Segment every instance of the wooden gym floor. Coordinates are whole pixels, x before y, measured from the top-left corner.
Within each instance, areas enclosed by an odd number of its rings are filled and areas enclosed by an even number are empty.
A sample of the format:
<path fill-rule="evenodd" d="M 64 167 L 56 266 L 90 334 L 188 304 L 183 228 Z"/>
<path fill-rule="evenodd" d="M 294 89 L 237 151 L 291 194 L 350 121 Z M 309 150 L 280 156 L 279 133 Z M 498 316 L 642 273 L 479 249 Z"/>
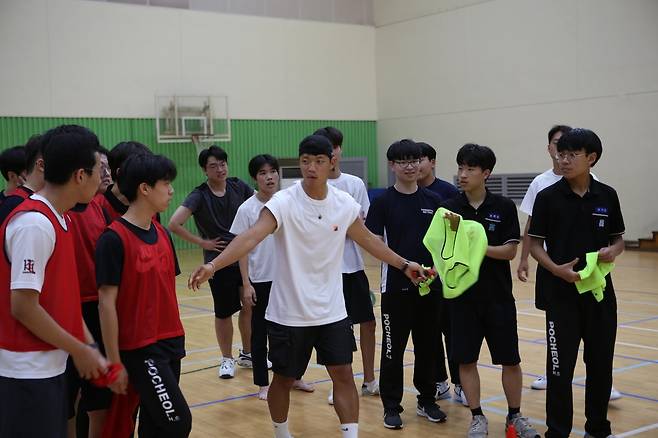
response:
<path fill-rule="evenodd" d="M 222 380 L 217 377 L 219 352 L 214 335 L 212 301 L 207 285 L 197 294 L 187 290 L 186 282 L 190 272 L 201 260 L 200 250 L 186 250 L 178 253 L 182 273 L 177 279 L 181 317 L 186 330 L 187 357 L 183 361 L 181 384 L 193 416 L 192 437 L 268 437 L 273 435 L 266 402 L 257 399 L 250 370 L 237 367 L 235 379 Z M 617 261 L 613 274 L 618 300 L 618 330 L 614 364 L 614 387 L 623 393 L 623 399 L 610 403 L 609 416 L 617 437 L 658 437 L 658 283 L 658 253 L 625 252 Z M 451 400 L 442 400 L 439 405 L 448 415 L 447 423 L 433 424 L 415 414 L 415 390 L 412 383 L 413 347 L 410 339 L 405 360 L 404 430 L 390 431 L 383 427 L 381 401 L 376 397 L 360 397 L 360 437 L 412 437 L 427 436 L 464 437 L 469 424 L 470 410 Z M 545 357 L 544 314 L 534 308 L 534 282 L 522 283 L 514 279 L 514 290 L 518 312 L 518 329 L 524 379 L 522 409 L 543 436 L 545 391 L 530 390 L 530 382 L 543 373 Z M 317 366 L 313 357 L 304 379 L 314 384 L 317 391 L 311 394 L 293 391 L 289 419 L 291 433 L 295 438 L 327 436 L 340 436 L 338 419 L 332 407 L 327 404 L 327 395 L 332 384 L 324 368 Z M 491 364 L 487 348 L 483 345 L 479 367 L 482 389 L 482 407 L 489 420 L 490 437 L 504 436 L 504 419 L 507 407 L 500 380 L 500 370 Z M 584 366 L 580 358 L 573 383 L 574 401 L 574 436 L 584 436 Z M 367 257 L 367 272 L 372 290 L 379 290 L 379 265 Z M 377 346 L 375 366 L 378 370 L 381 338 L 379 299 L 378 294 L 375 314 L 377 318 Z M 360 351 L 354 354 L 353 366 L 357 387 L 362 384 Z M 234 356 L 240 341 L 234 316 Z"/>

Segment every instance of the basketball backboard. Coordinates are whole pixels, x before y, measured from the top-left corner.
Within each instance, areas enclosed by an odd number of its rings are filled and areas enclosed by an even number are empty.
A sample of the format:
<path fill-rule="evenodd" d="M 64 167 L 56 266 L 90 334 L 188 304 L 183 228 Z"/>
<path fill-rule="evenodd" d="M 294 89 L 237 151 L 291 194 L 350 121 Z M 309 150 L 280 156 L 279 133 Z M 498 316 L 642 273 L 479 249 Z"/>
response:
<path fill-rule="evenodd" d="M 157 141 L 161 143 L 168 143 L 179 142 L 183 143 L 192 141 L 192 136 L 202 142 L 225 142 L 231 140 L 229 109 L 227 96 L 191 96 L 166 95 L 155 97 L 155 118 L 157 137 Z"/>

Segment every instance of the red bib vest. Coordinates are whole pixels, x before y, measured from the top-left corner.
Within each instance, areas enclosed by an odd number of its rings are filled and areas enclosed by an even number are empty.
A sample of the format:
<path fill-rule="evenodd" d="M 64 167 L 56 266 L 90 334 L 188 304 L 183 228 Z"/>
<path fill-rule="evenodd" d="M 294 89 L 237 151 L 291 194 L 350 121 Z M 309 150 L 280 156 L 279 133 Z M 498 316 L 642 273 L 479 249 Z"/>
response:
<path fill-rule="evenodd" d="M 100 236 L 107 226 L 106 218 L 101 207 L 98 203 L 95 197 L 87 206 L 85 210 L 81 212 L 69 211 L 68 214 L 72 223 L 71 231 L 73 235 L 76 254 L 77 268 L 82 302 L 98 301 L 98 289 L 96 284 L 95 263 L 95 252 L 96 244 Z"/>
<path fill-rule="evenodd" d="M 56 216 L 46 204 L 37 200 L 27 199 L 13 210 L 0 228 L 0 246 L 5 256 L 0 258 L 0 348 L 16 352 L 47 351 L 57 349 L 37 337 L 11 315 L 10 291 L 11 269 L 5 250 L 5 240 L 6 228 L 11 218 L 19 212 L 35 211 L 47 216 L 54 228 L 56 237 L 53 252 L 46 265 L 44 282 L 39 297 L 39 303 L 52 318 L 65 330 L 84 342 L 80 296 L 72 234 L 64 230 Z M 30 269 L 30 260 L 15 260 L 11 263 L 22 263 L 25 269 Z M 67 229 L 72 225 L 67 219 Z"/>
<path fill-rule="evenodd" d="M 24 199 L 28 199 L 30 195 L 34 193 L 29 189 L 22 186 L 18 186 L 17 188 L 7 195 L 8 196 L 12 195 L 14 196 L 18 196 Z"/>
<path fill-rule="evenodd" d="M 108 200 L 104 194 L 100 193 L 93 198 L 98 204 L 107 214 L 112 221 L 122 216 L 122 213 L 116 211 L 112 205 Z"/>
<path fill-rule="evenodd" d="M 115 221 L 108 227 L 118 234 L 123 244 L 124 259 L 116 303 L 119 326 L 119 350 L 130 350 L 140 348 L 154 343 L 160 340 L 184 335 L 183 327 L 180 319 L 176 294 L 174 253 L 168 236 L 165 230 L 159 223 L 152 221 L 157 233 L 157 241 L 153 244 L 145 243 L 120 221 Z"/>

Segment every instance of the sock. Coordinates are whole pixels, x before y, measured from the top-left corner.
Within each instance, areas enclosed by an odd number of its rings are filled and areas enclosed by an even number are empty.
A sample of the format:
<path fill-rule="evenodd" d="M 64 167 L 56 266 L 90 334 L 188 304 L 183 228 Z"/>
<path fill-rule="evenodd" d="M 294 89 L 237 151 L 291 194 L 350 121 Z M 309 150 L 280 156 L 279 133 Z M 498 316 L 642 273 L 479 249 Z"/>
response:
<path fill-rule="evenodd" d="M 482 410 L 481 407 L 477 407 L 479 408 L 471 409 L 472 415 L 474 418 L 477 415 L 484 415 Z"/>
<path fill-rule="evenodd" d="M 342 437 L 345 438 L 358 438 L 358 423 L 349 423 L 345 424 L 341 424 L 340 429 L 342 432 Z"/>
<path fill-rule="evenodd" d="M 288 428 L 288 421 L 286 420 L 285 422 L 281 423 L 277 423 L 273 421 L 273 425 L 275 434 L 275 438 L 290 438 L 290 434 Z"/>
<path fill-rule="evenodd" d="M 510 419 L 516 414 L 520 413 L 520 408 L 521 407 L 517 408 L 508 407 L 508 413 L 507 417 L 508 421 Z"/>

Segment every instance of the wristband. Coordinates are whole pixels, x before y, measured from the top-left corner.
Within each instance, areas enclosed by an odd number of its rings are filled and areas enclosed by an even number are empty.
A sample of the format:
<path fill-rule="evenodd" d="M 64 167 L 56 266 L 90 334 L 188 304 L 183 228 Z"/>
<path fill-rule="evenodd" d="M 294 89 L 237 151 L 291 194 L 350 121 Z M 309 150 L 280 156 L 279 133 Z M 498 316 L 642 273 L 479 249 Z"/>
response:
<path fill-rule="evenodd" d="M 410 261 L 406 260 L 405 260 L 401 268 L 400 269 L 402 273 L 405 273 L 408 267 L 409 267 Z"/>
<path fill-rule="evenodd" d="M 206 263 L 207 264 L 211 265 L 213 273 L 216 272 L 216 268 L 212 260 Z"/>

